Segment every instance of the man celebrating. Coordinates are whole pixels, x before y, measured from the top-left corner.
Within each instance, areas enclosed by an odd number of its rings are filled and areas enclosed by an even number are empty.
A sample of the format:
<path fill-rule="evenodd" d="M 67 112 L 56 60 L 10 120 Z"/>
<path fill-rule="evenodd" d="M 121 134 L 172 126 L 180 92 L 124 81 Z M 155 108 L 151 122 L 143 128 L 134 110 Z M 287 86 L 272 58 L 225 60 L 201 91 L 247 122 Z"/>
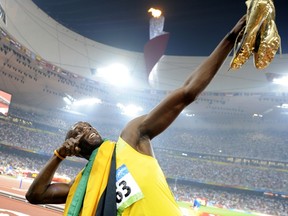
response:
<path fill-rule="evenodd" d="M 245 25 L 247 16 L 243 16 L 234 27 L 222 40 L 210 55 L 186 80 L 182 86 L 172 92 L 147 114 L 131 120 L 120 132 L 118 141 L 115 143 L 108 140 L 103 140 L 95 128 L 86 122 L 78 122 L 68 131 L 65 142 L 60 146 L 35 179 L 25 196 L 29 202 L 35 204 L 53 204 L 66 203 L 63 215 L 106 215 L 111 216 L 116 215 L 129 216 L 177 216 L 182 214 L 170 190 L 163 173 L 157 161 L 154 157 L 151 140 L 165 130 L 177 117 L 185 107 L 192 103 L 207 86 L 213 78 L 234 46 L 236 39 Z M 60 163 L 66 156 L 76 156 L 85 158 L 89 161 L 84 169 L 77 176 L 74 181 L 69 184 L 51 182 L 52 178 Z"/>

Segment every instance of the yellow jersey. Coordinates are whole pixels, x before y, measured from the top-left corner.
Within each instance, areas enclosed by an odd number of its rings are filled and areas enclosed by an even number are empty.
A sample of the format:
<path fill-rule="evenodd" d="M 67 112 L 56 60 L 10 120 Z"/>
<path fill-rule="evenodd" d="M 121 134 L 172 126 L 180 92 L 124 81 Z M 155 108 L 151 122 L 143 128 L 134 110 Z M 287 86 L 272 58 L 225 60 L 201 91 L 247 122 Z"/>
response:
<path fill-rule="evenodd" d="M 156 159 L 150 156 L 145 155 L 138 152 L 127 143 L 123 139 L 119 137 L 116 146 L 116 195 L 118 215 L 125 216 L 182 216 L 181 210 L 180 210 L 168 185 L 165 177 Z"/>

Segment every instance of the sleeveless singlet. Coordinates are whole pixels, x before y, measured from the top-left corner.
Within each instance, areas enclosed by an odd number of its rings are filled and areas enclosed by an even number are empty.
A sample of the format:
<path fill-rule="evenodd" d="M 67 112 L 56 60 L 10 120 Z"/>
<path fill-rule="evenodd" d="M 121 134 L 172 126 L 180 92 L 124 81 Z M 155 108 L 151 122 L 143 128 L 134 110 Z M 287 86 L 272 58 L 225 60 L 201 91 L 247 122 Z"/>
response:
<path fill-rule="evenodd" d="M 181 211 L 178 206 L 168 185 L 164 175 L 156 159 L 150 156 L 145 155 L 138 152 L 134 149 L 121 138 L 119 138 L 116 147 L 116 196 L 118 212 L 118 216 L 178 216 L 182 215 Z"/>

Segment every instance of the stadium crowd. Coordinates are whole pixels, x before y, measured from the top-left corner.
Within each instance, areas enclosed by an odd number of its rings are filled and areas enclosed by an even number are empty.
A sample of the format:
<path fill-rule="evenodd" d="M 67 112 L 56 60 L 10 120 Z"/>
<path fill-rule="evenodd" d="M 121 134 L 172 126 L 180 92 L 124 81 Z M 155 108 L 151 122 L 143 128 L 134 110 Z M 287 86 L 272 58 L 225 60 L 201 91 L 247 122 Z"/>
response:
<path fill-rule="evenodd" d="M 284 161 L 288 162 L 288 135 L 285 128 L 279 129 L 274 129 L 273 125 L 268 128 L 261 128 L 256 124 L 254 128 L 241 128 L 230 125 L 223 129 L 219 126 L 214 128 L 206 128 L 198 123 L 189 127 L 173 127 L 163 134 L 153 140 L 153 147 L 209 154 L 262 159 L 278 161 Z M 43 143 L 48 154 L 51 149 L 46 145 L 51 146 L 52 150 L 63 141 L 64 134 L 67 129 L 79 119 L 70 114 L 66 114 L 52 113 L 48 115 L 25 111 L 18 108 L 14 108 L 10 111 L 11 115 L 3 119 L 3 124 L 9 123 L 10 127 L 17 127 L 18 133 L 33 133 L 26 135 L 36 140 L 27 142 L 27 147 L 38 152 L 37 148 L 42 148 L 39 144 Z M 99 124 L 95 123 L 96 128 L 109 139 L 116 140 L 118 135 L 118 129 L 120 124 L 124 124 L 123 120 L 119 120 L 118 124 L 104 123 Z M 9 144 L 23 146 L 25 141 L 14 141 Z M 94 120 L 86 117 L 81 117 L 80 120 L 89 121 L 94 125 Z M 13 131 L 13 128 L 7 129 Z M 45 139 L 43 135 L 45 133 Z"/>
<path fill-rule="evenodd" d="M 165 173 L 169 177 L 179 179 L 183 179 L 206 183 L 209 182 L 218 185 L 223 185 L 237 187 L 288 193 L 288 167 L 272 167 L 264 165 L 258 165 L 231 163 L 220 161 L 214 161 L 210 159 L 201 158 L 201 154 L 224 155 L 251 158 L 262 158 L 277 161 L 287 162 L 287 134 L 278 132 L 274 134 L 270 131 L 249 131 L 248 134 L 241 131 L 231 129 L 227 132 L 223 130 L 210 129 L 208 130 L 192 130 L 175 128 L 162 135 L 159 139 L 155 139 L 155 153 L 158 160 Z M 53 121 L 53 117 L 49 120 L 43 114 L 43 118 L 38 114 L 25 112 L 21 113 L 21 110 L 13 109 L 13 115 L 0 118 L 0 129 L 1 144 L 12 146 L 35 152 L 41 155 L 51 155 L 54 150 L 64 141 L 65 131 L 72 123 L 76 119 L 70 119 L 65 125 L 64 120 Z M 99 130 L 107 137 L 116 140 L 117 136 L 117 125 L 109 124 L 101 124 Z M 198 153 L 198 155 L 191 157 L 186 154 L 180 154 L 181 151 L 189 153 L 189 152 Z M 167 149 L 171 151 L 162 151 Z M 33 121 L 34 117 L 37 121 Z M 173 150 L 177 150 L 176 154 Z M 63 126 L 60 128 L 56 126 Z"/>

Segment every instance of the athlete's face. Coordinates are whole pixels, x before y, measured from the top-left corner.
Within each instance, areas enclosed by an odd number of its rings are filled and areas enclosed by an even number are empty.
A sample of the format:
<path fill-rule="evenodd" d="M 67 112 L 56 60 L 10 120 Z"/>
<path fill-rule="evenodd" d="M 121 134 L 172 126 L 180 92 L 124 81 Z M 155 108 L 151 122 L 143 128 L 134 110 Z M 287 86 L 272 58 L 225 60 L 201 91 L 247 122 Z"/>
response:
<path fill-rule="evenodd" d="M 78 122 L 73 126 L 71 130 L 72 132 L 70 137 L 77 138 L 75 137 L 82 136 L 79 142 L 79 146 L 81 150 L 80 153 L 83 156 L 91 155 L 92 152 L 101 145 L 103 141 L 100 135 L 97 130 L 88 123 L 86 122 Z"/>

